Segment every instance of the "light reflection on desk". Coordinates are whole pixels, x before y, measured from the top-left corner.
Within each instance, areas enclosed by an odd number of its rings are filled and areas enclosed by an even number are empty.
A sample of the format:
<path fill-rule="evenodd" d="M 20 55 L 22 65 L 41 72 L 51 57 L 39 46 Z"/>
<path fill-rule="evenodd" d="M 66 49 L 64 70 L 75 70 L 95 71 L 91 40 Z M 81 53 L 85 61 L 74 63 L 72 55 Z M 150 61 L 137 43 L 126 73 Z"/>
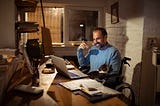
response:
<path fill-rule="evenodd" d="M 40 87 L 41 87 L 45 90 L 43 91 L 48 91 L 48 90 L 54 79 L 57 73 L 56 69 L 55 68 L 55 72 L 50 74 L 43 74 L 42 72 L 46 66 L 47 63 L 51 63 L 51 59 L 49 59 L 49 60 L 40 66 L 39 69 L 40 83 Z"/>

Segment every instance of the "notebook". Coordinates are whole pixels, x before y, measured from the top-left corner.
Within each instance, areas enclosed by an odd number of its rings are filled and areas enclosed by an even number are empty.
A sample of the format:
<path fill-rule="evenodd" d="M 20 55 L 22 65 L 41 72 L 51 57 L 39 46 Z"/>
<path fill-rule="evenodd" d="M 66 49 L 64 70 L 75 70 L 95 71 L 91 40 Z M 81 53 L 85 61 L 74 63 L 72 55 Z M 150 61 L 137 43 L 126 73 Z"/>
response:
<path fill-rule="evenodd" d="M 66 64 L 66 62 L 63 58 L 53 55 L 51 56 L 52 62 L 55 66 L 56 67 L 58 72 L 71 79 L 73 79 L 84 78 L 88 76 L 89 75 L 85 74 L 76 68 L 72 66 L 74 65 L 68 64 L 70 65 Z"/>

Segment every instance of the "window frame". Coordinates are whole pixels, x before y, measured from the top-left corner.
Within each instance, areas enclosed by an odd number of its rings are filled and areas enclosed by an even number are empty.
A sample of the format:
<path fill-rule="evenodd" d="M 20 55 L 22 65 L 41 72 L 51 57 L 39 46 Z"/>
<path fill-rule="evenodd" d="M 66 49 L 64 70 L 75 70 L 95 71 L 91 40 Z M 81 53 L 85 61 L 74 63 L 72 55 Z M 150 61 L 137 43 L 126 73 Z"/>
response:
<path fill-rule="evenodd" d="M 68 15 L 70 9 L 75 10 L 87 10 L 98 11 L 98 26 L 105 27 L 105 8 L 103 7 L 93 7 L 79 6 L 63 5 L 58 5 L 50 3 L 44 3 L 44 6 L 56 7 L 54 8 L 59 7 L 60 7 L 64 8 L 63 21 L 63 35 L 62 42 L 60 43 L 56 43 L 52 42 L 52 45 L 55 46 L 60 46 L 58 45 L 62 46 L 66 46 L 70 45 L 69 46 L 74 44 L 78 45 L 82 42 L 80 41 L 69 41 L 69 18 L 68 20 L 69 15 L 69 13 Z M 92 44 L 92 41 L 88 41 L 91 42 Z"/>
<path fill-rule="evenodd" d="M 68 19 L 69 15 L 69 10 L 85 10 L 89 11 L 90 10 L 94 11 L 98 11 L 98 26 L 104 27 L 105 25 L 105 21 L 104 23 L 105 17 L 105 13 L 103 8 L 97 7 L 91 7 L 77 6 L 65 6 L 64 9 L 64 19 L 63 17 L 64 21 L 63 20 L 64 24 L 63 22 L 63 28 L 64 32 L 63 35 L 64 33 L 63 40 L 64 44 L 67 45 L 74 45 L 72 44 L 77 45 L 81 43 L 81 41 L 69 41 L 69 17 Z M 93 41 L 89 41 L 87 42 L 91 42 Z"/>

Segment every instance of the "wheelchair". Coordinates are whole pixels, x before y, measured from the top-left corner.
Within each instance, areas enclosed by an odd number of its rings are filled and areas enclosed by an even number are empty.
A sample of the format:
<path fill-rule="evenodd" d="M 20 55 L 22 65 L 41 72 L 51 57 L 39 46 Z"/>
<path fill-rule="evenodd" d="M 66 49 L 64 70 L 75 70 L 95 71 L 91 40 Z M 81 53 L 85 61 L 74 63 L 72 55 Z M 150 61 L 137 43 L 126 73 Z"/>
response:
<path fill-rule="evenodd" d="M 126 63 L 129 67 L 131 65 L 127 62 L 132 60 L 130 59 L 132 58 L 124 57 L 121 61 L 121 65 L 120 69 L 119 74 L 112 75 L 102 74 L 100 75 L 98 71 L 97 71 L 90 73 L 89 74 L 90 78 L 93 79 L 97 80 L 97 81 L 102 83 L 103 85 L 111 88 L 116 90 L 123 93 L 122 94 L 122 95 L 119 96 L 119 98 L 123 100 L 125 102 L 130 106 L 135 106 L 135 95 L 131 85 L 130 84 L 123 81 L 124 80 L 123 69 L 123 68 Z M 84 73 L 88 74 L 88 72 L 90 68 L 89 66 L 84 66 L 86 67 L 79 67 L 80 70 Z M 128 93 L 125 92 L 127 91 Z"/>

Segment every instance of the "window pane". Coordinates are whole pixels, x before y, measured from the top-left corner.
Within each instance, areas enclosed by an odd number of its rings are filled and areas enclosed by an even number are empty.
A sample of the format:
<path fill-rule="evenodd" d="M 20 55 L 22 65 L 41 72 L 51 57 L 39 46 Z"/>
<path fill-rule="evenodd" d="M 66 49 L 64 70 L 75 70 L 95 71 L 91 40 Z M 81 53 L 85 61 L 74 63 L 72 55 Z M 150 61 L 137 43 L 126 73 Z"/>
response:
<path fill-rule="evenodd" d="M 44 7 L 43 10 L 44 10 L 45 24 L 46 27 L 50 29 L 52 41 L 52 43 L 59 43 L 63 42 L 63 20 L 64 8 L 58 8 Z M 39 26 L 40 31 L 39 31 L 40 33 L 39 34 L 35 33 L 29 33 L 28 35 L 28 39 L 33 39 L 37 38 L 41 41 L 42 41 L 41 32 L 41 27 L 43 27 L 44 26 L 43 23 L 41 8 L 39 7 L 37 7 L 36 11 L 33 13 L 28 13 L 27 20 L 28 21 L 33 21 L 39 23 L 40 28 Z"/>
<path fill-rule="evenodd" d="M 70 9 L 69 12 L 69 41 L 80 41 L 86 39 L 84 40 L 92 41 L 92 30 L 96 27 L 98 26 L 98 11 L 81 10 L 74 10 Z"/>

